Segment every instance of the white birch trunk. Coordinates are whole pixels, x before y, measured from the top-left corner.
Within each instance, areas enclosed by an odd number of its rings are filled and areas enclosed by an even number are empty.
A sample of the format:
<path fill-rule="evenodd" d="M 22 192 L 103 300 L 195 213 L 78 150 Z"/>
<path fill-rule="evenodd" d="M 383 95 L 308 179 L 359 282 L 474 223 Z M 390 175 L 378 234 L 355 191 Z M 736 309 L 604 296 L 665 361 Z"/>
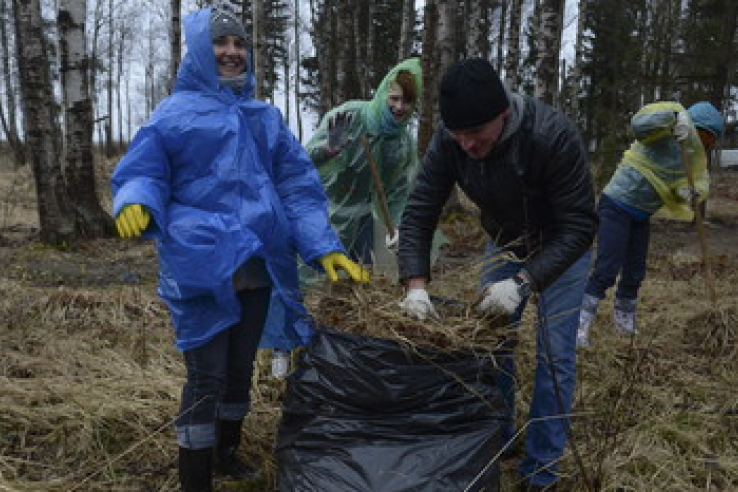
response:
<path fill-rule="evenodd" d="M 300 10 L 300 0 L 294 0 L 294 55 L 295 71 L 294 94 L 295 92 L 296 119 L 298 131 L 297 137 L 298 141 L 302 141 L 303 135 L 303 131 L 301 113 L 300 77 L 301 58 L 300 49 L 300 27 L 301 23 Z"/>
<path fill-rule="evenodd" d="M 170 88 L 173 89 L 181 56 L 181 0 L 170 0 L 171 19 L 170 26 L 171 55 L 170 66 Z"/>
<path fill-rule="evenodd" d="M 512 90 L 516 90 L 519 83 L 519 78 L 520 42 L 520 28 L 522 4 L 522 0 L 511 0 L 509 11 L 509 24 L 507 42 L 507 54 L 505 60 L 505 81 L 508 87 Z"/>
<path fill-rule="evenodd" d="M 438 49 L 441 73 L 456 60 L 456 36 L 455 27 L 458 8 L 458 0 L 438 0 L 438 7 L 439 16 L 438 21 Z"/>
<path fill-rule="evenodd" d="M 60 30 L 60 39 L 62 86 L 65 104 L 65 131 L 64 174 L 66 188 L 75 192 L 69 195 L 74 209 L 77 225 L 77 232 L 86 237 L 102 237 L 112 232 L 112 223 L 108 215 L 103 211 L 97 198 L 92 145 L 93 122 L 92 107 L 88 86 L 87 67 L 89 60 L 86 49 L 85 23 L 86 11 L 86 0 L 60 0 L 57 20 Z"/>
<path fill-rule="evenodd" d="M 264 16 L 264 7 L 263 0 L 254 0 L 252 6 L 252 18 L 253 40 L 254 44 L 253 49 L 253 66 L 256 82 L 254 98 L 259 99 L 263 99 L 264 95 L 264 88 L 265 72 L 263 68 L 264 60 L 265 41 L 263 24 Z"/>
<path fill-rule="evenodd" d="M 581 68 L 583 63 L 584 53 L 584 29 L 589 0 L 580 0 L 578 8 L 577 33 L 575 43 L 575 58 L 570 79 L 571 109 L 571 116 L 579 121 L 580 102 L 579 97 L 579 92 L 581 88 L 582 78 L 582 72 Z"/>
<path fill-rule="evenodd" d="M 24 132 L 27 147 L 34 150 L 28 154 L 32 169 L 36 186 L 41 241 L 48 244 L 63 244 L 72 241 L 75 236 L 75 222 L 64 182 L 61 165 L 59 160 L 60 150 L 58 145 L 59 133 L 53 108 L 55 104 L 48 57 L 49 51 L 45 42 L 40 0 L 14 0 L 16 12 L 16 30 L 19 48 L 19 77 L 24 119 Z"/>
<path fill-rule="evenodd" d="M 563 0 L 542 0 L 540 7 L 539 27 L 537 36 L 538 52 L 539 56 L 537 65 L 536 82 L 534 92 L 535 96 L 549 104 L 555 104 L 558 91 L 558 83 L 559 61 L 563 20 L 563 10 L 564 4 Z"/>

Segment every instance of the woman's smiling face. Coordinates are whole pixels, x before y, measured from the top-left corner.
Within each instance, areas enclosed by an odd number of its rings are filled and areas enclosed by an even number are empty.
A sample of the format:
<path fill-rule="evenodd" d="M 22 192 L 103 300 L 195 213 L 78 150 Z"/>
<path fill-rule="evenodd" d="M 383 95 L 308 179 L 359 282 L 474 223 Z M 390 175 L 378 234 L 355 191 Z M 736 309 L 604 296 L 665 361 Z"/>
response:
<path fill-rule="evenodd" d="M 224 77 L 234 77 L 243 73 L 246 69 L 247 53 L 246 44 L 244 40 L 237 36 L 228 35 L 215 38 L 212 43 L 218 72 L 218 75 Z"/>

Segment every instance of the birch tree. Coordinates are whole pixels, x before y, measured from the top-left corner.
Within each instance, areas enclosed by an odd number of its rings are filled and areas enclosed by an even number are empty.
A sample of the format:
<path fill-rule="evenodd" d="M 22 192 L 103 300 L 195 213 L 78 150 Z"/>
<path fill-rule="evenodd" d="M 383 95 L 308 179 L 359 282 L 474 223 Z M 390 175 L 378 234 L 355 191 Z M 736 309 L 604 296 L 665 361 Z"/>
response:
<path fill-rule="evenodd" d="M 570 101 L 569 105 L 572 117 L 581 122 L 580 113 L 580 90 L 582 86 L 582 72 L 581 67 L 583 62 L 584 52 L 585 26 L 586 28 L 585 20 L 588 13 L 590 0 L 580 0 L 579 3 L 577 23 L 577 32 L 575 40 L 575 57 L 571 75 L 569 78 L 569 91 Z"/>
<path fill-rule="evenodd" d="M 504 51 L 505 31 L 504 27 L 506 23 L 507 13 L 507 0 L 501 0 L 498 7 L 499 13 L 498 31 L 497 40 L 497 70 L 501 75 L 504 64 Z"/>
<path fill-rule="evenodd" d="M 105 155 L 109 158 L 114 155 L 112 126 L 113 124 L 112 116 L 113 112 L 113 95 L 114 73 L 114 17 L 113 0 L 108 0 L 108 14 L 107 25 L 108 29 L 107 36 L 107 64 L 108 76 L 106 82 L 107 106 L 107 117 L 105 121 Z"/>
<path fill-rule="evenodd" d="M 57 21 L 60 31 L 61 76 L 65 105 L 65 153 L 64 180 L 66 188 L 74 190 L 71 200 L 75 213 L 78 235 L 86 237 L 102 237 L 112 233 L 112 221 L 108 214 L 104 212 L 97 198 L 92 145 L 93 116 L 91 99 L 89 93 L 87 70 L 88 60 L 85 33 L 86 0 L 60 0 Z"/>
<path fill-rule="evenodd" d="M 119 75 L 116 85 L 116 91 L 118 138 L 119 143 L 123 146 L 126 139 L 124 135 L 123 90 L 123 84 L 127 85 L 128 75 L 124 69 L 125 56 L 127 43 L 131 37 L 131 31 L 129 15 L 127 14 L 120 17 L 118 32 L 118 40 L 116 53 L 117 55 L 117 72 Z M 126 88 L 126 97 L 130 97 Z"/>
<path fill-rule="evenodd" d="M 456 58 L 457 33 L 455 28 L 456 26 L 458 7 L 458 0 L 438 0 L 438 10 L 439 14 L 438 23 L 438 36 L 437 41 L 438 45 L 439 65 L 440 69 L 439 73 L 453 63 Z"/>
<path fill-rule="evenodd" d="M 507 52 L 504 65 L 505 69 L 505 81 L 508 87 L 512 90 L 517 90 L 519 82 L 519 77 L 518 73 L 520 58 L 520 28 L 522 13 L 522 0 L 511 0 L 508 14 L 509 20 L 507 43 Z"/>
<path fill-rule="evenodd" d="M 264 96 L 265 74 L 264 65 L 265 61 L 264 56 L 266 44 L 265 39 L 263 22 L 265 10 L 263 0 L 254 0 L 252 4 L 253 56 L 253 68 L 255 75 L 256 82 L 255 93 L 255 99 L 262 99 Z"/>
<path fill-rule="evenodd" d="M 20 168 L 25 162 L 24 151 L 18 128 L 18 116 L 16 98 L 16 80 L 12 75 L 14 71 L 10 54 L 12 48 L 10 35 L 12 12 L 9 12 L 8 6 L 13 7 L 9 0 L 0 0 L 0 70 L 3 74 L 3 81 L 5 88 L 5 101 L 3 106 L 7 109 L 7 119 L 1 109 L 0 114 L 2 121 L 2 125 L 12 152 L 15 166 Z"/>
<path fill-rule="evenodd" d="M 437 0 L 426 0 L 423 19 L 422 65 L 423 71 L 423 93 L 421 97 L 420 116 L 417 141 L 419 154 L 424 154 L 432 137 L 436 119 L 435 95 L 439 68 L 438 57 L 436 53 L 438 22 L 439 14 Z"/>
<path fill-rule="evenodd" d="M 355 55 L 357 48 L 356 42 L 352 33 L 354 26 L 353 20 L 358 6 L 355 0 L 342 0 L 338 5 L 338 10 L 336 30 L 338 39 L 343 40 L 337 45 L 336 62 L 337 92 L 335 96 L 337 101 L 342 102 L 351 99 L 356 99 L 364 96 L 360 92 L 361 83 L 356 76 L 356 59 Z M 373 43 L 373 35 L 366 38 Z M 373 51 L 367 55 L 373 56 Z"/>
<path fill-rule="evenodd" d="M 466 2 L 464 20 L 468 28 L 463 30 L 465 42 L 464 51 L 467 57 L 481 57 L 485 59 L 489 57 L 490 49 L 489 37 L 490 33 L 490 18 L 491 4 L 490 0 L 472 0 Z"/>
<path fill-rule="evenodd" d="M 58 136 L 60 132 L 53 108 L 55 104 L 47 55 L 49 51 L 45 40 L 40 0 L 13 0 L 16 14 L 15 20 L 20 55 L 18 60 L 19 66 L 21 97 L 24 116 L 24 131 L 27 147 L 34 150 L 28 153 L 36 187 L 41 241 L 48 244 L 63 244 L 71 242 L 75 237 L 75 221 L 73 212 L 65 186 L 59 157 L 61 153 Z"/>
<path fill-rule="evenodd" d="M 412 53 L 413 44 L 415 29 L 416 14 L 415 13 L 415 0 L 403 0 L 402 9 L 403 14 L 402 17 L 401 33 L 398 54 L 398 59 L 403 60 L 410 57 Z"/>
<path fill-rule="evenodd" d="M 300 76 L 301 58 L 300 49 L 301 45 L 300 40 L 301 29 L 300 0 L 294 0 L 293 10 L 294 14 L 294 63 L 295 65 L 294 90 L 296 105 L 297 139 L 302 142 L 303 134 L 303 130 L 301 105 L 300 82 Z"/>
<path fill-rule="evenodd" d="M 181 0 L 170 0 L 171 19 L 170 26 L 171 51 L 170 72 L 170 89 L 173 88 L 176 78 L 177 72 L 181 57 Z"/>
<path fill-rule="evenodd" d="M 564 0 L 541 0 L 540 13 L 537 41 L 538 41 L 538 58 L 534 96 L 550 104 L 554 105 L 557 94 L 561 37 L 563 22 L 563 14 Z"/>

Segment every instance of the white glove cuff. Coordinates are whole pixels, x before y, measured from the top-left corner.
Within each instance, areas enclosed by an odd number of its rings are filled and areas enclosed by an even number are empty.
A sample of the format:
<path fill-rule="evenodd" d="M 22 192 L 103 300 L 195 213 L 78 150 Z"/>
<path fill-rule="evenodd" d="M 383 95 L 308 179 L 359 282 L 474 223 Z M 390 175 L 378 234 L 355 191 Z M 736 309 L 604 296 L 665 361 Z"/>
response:
<path fill-rule="evenodd" d="M 408 290 L 406 297 L 407 300 L 417 301 L 429 304 L 431 303 L 427 290 L 422 288 L 416 288 Z"/>

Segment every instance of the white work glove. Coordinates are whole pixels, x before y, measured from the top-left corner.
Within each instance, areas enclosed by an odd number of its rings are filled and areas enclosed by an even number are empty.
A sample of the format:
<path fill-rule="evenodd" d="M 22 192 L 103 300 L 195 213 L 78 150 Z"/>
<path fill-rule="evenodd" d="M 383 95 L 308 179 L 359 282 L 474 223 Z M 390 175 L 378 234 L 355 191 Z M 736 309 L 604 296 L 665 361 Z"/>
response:
<path fill-rule="evenodd" d="M 691 124 L 690 118 L 686 112 L 681 111 L 676 114 L 676 120 L 673 129 L 673 133 L 675 137 L 678 142 L 682 142 L 686 140 L 690 134 Z"/>
<path fill-rule="evenodd" d="M 407 314 L 421 320 L 425 320 L 429 318 L 440 319 L 432 303 L 426 290 L 421 288 L 409 289 L 405 298 L 399 303 L 399 307 Z"/>
<path fill-rule="evenodd" d="M 392 237 L 388 232 L 385 236 L 385 244 L 387 249 L 392 253 L 397 254 L 399 243 L 399 229 L 395 228 Z"/>
<path fill-rule="evenodd" d="M 513 314 L 522 301 L 523 297 L 520 291 L 520 286 L 512 277 L 505 280 L 488 284 L 484 289 L 484 297 L 478 308 L 481 312 L 488 314 Z"/>
<path fill-rule="evenodd" d="M 694 188 L 687 186 L 680 188 L 676 190 L 676 194 L 684 201 L 689 204 L 691 204 L 695 201 L 699 201 L 700 195 Z"/>

